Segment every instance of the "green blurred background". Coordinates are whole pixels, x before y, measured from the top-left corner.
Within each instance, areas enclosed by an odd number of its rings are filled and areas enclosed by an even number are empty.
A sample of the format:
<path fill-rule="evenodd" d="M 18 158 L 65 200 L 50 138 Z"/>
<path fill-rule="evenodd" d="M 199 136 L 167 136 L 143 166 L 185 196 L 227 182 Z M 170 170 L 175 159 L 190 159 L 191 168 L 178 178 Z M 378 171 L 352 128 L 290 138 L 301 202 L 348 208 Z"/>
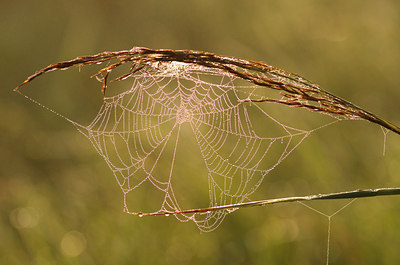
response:
<path fill-rule="evenodd" d="M 1 2 L 0 19 L 1 86 L 0 107 L 0 264 L 325 264 L 328 218 L 297 203 L 239 210 L 229 216 L 215 232 L 201 233 L 193 223 L 181 223 L 172 217 L 138 218 L 122 213 L 122 194 L 111 172 L 86 139 L 67 122 L 31 103 L 11 90 L 36 70 L 56 62 L 107 50 L 114 51 L 140 46 L 155 48 L 192 49 L 265 62 L 302 75 L 335 94 L 343 97 L 395 123 L 400 125 L 400 33 L 400 2 L 396 0 L 347 1 L 294 0 L 216 1 L 207 0 L 187 1 L 98 1 L 92 0 L 70 1 L 64 0 L 12 1 L 6 0 Z M 384 138 L 380 127 L 361 121 L 341 122 L 312 134 L 298 149 L 268 176 L 252 199 L 260 199 L 331 192 L 361 188 L 400 187 L 400 136 L 389 133 L 386 140 L 386 155 L 382 155 Z M 395 264 L 400 262 L 400 200 L 396 197 L 359 199 L 331 219 L 330 264 Z M 82 123 L 90 121 L 102 100 L 98 84 L 83 70 L 80 74 L 72 70 L 72 74 L 54 73 L 34 82 L 24 89 L 52 108 Z M 347 203 L 347 201 L 309 204 L 329 215 Z M 300 114 L 292 119 L 301 120 Z"/>

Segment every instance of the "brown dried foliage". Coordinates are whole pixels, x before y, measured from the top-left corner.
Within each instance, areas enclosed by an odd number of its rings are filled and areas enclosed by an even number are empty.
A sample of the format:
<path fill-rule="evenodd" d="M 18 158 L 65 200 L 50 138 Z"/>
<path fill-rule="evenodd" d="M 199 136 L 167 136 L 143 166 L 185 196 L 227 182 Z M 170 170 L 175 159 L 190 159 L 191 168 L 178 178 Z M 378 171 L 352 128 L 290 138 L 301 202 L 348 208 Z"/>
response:
<path fill-rule="evenodd" d="M 159 62 L 179 62 L 197 65 L 213 69 L 218 69 L 223 72 L 230 74 L 259 86 L 280 91 L 282 98 L 278 100 L 267 98 L 242 100 L 245 102 L 273 102 L 295 107 L 305 108 L 311 110 L 352 119 L 363 119 L 379 125 L 400 135 L 400 128 L 393 124 L 378 117 L 374 114 L 363 109 L 349 102 L 322 89 L 314 83 L 305 79 L 300 76 L 266 64 L 261 62 L 252 61 L 222 56 L 206 52 L 186 50 L 175 50 L 161 49 L 157 50 L 139 47 L 132 48 L 134 49 L 115 52 L 103 52 L 95 55 L 78 57 L 72 60 L 61 62 L 47 66 L 26 79 L 22 84 L 15 88 L 16 91 L 22 86 L 30 82 L 37 77 L 50 71 L 66 69 L 76 65 L 80 66 L 107 62 L 111 62 L 108 66 L 103 68 L 93 76 L 102 79 L 102 92 L 104 93 L 107 88 L 108 78 L 109 74 L 116 68 L 125 64 L 130 64 L 129 72 L 111 81 L 118 81 L 135 74 L 144 67 Z"/>

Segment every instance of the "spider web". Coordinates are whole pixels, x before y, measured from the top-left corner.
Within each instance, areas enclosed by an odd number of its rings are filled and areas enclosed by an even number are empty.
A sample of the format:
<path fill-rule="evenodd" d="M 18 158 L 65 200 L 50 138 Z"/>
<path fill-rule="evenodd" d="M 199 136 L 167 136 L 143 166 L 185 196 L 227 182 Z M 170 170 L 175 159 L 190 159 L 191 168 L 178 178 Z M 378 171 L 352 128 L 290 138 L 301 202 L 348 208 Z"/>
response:
<path fill-rule="evenodd" d="M 192 51 L 152 50 L 134 47 L 131 51 L 107 52 L 50 65 L 29 77 L 15 90 L 26 98 L 70 122 L 89 139 L 98 153 L 106 161 L 123 193 L 124 211 L 140 217 L 146 215 L 174 215 L 179 221 L 192 221 L 203 231 L 210 231 L 218 227 L 226 215 L 241 207 L 260 206 L 284 202 L 297 202 L 328 220 L 326 239 L 326 265 L 330 260 L 332 219 L 350 205 L 357 197 L 364 197 L 399 194 L 399 188 L 363 190 L 262 200 L 253 200 L 249 197 L 257 190 L 267 175 L 276 167 L 314 131 L 342 119 L 367 120 L 381 126 L 385 137 L 389 130 L 400 134 L 398 127 L 322 89 L 317 85 L 298 76 L 265 64 Z M 130 62 L 130 69 L 112 81 L 121 81 L 128 78 L 133 79 L 133 85 L 126 91 L 113 90 L 116 95 L 104 97 L 100 110 L 88 126 L 81 125 L 20 92 L 18 88 L 45 73 L 55 70 L 63 70 L 75 65 L 98 64 L 117 58 L 121 61 L 114 63 L 110 62 L 95 75 L 103 84 L 102 91 L 106 92 L 108 75 L 116 68 Z M 335 120 L 311 130 L 297 129 L 275 119 L 270 108 L 266 111 L 264 107 L 273 103 L 310 110 L 331 116 Z M 324 205 L 321 211 L 307 203 L 312 200 L 351 199 L 330 212 Z M 191 196 L 182 196 L 186 189 L 186 195 L 196 190 L 208 191 L 208 201 L 195 198 L 202 193 Z M 187 202 L 194 199 L 196 206 L 188 207 Z M 187 138 L 192 138 L 192 147 L 187 145 Z M 283 120 L 285 114 L 279 113 L 279 120 Z"/>
<path fill-rule="evenodd" d="M 82 131 L 110 167 L 124 195 L 124 208 L 126 212 L 142 216 L 142 211 L 133 210 L 129 208 L 132 193 L 143 188 L 152 187 L 162 194 L 159 208 L 150 210 L 152 214 L 179 212 L 183 210 L 177 197 L 174 185 L 176 178 L 190 178 L 191 171 L 183 176 L 176 176 L 175 172 L 178 147 L 183 129 L 191 131 L 198 150 L 187 150 L 185 155 L 197 151 L 207 174 L 208 181 L 209 207 L 239 203 L 249 200 L 249 196 L 258 188 L 266 175 L 286 158 L 311 132 L 290 127 L 276 120 L 256 104 L 244 102 L 249 99 L 263 98 L 255 86 L 243 85 L 237 77 L 214 69 L 175 62 L 167 62 L 149 66 L 134 75 L 134 81 L 131 89 L 115 96 L 105 97 L 104 102 L 93 122 Z M 216 228 L 231 210 L 219 210 L 200 213 L 182 214 L 174 214 L 181 221 L 193 220 L 201 230 L 208 231 Z M 275 135 L 271 136 L 265 135 L 266 131 Z M 158 170 L 159 164 L 163 164 L 162 170 Z"/>

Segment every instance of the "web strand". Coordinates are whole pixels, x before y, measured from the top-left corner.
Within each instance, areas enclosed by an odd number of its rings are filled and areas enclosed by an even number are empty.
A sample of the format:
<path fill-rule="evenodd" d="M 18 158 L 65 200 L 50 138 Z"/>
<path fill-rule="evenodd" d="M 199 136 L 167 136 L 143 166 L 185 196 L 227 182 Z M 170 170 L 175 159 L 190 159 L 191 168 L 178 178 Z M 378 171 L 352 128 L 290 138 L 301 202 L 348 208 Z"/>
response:
<path fill-rule="evenodd" d="M 327 218 L 328 219 L 327 236 L 327 241 L 326 260 L 326 264 L 329 265 L 330 250 L 331 234 L 331 228 L 332 218 L 336 215 L 338 214 L 346 208 L 356 200 L 358 198 L 354 198 L 352 199 L 337 210 L 333 213 L 331 214 L 327 214 L 312 207 L 304 203 L 305 202 L 298 201 L 300 204 L 313 211 Z"/>

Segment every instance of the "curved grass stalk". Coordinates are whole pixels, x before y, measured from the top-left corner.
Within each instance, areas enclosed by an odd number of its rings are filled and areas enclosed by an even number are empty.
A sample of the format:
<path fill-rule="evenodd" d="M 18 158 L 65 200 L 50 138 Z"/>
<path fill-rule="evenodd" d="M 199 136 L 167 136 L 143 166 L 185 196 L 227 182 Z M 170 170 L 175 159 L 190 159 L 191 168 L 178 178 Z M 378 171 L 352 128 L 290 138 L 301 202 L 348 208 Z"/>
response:
<path fill-rule="evenodd" d="M 29 77 L 21 84 L 13 90 L 17 90 L 22 86 L 30 82 L 43 74 L 56 70 L 64 70 L 76 65 L 80 66 L 94 64 L 99 64 L 108 61 L 117 60 L 117 62 L 112 63 L 108 66 L 103 68 L 93 76 L 102 79 L 102 91 L 104 95 L 107 88 L 109 74 L 118 67 L 125 64 L 130 64 L 129 71 L 111 81 L 120 81 L 134 74 L 144 67 L 160 63 L 177 62 L 197 65 L 197 66 L 220 70 L 259 86 L 280 91 L 282 98 L 278 100 L 269 98 L 251 99 L 242 100 L 245 102 L 273 102 L 293 107 L 305 108 L 314 111 L 347 118 L 348 119 L 363 119 L 379 125 L 400 135 L 400 128 L 392 123 L 381 118 L 376 115 L 357 106 L 346 100 L 332 94 L 324 90 L 314 83 L 298 75 L 269 65 L 264 63 L 222 56 L 206 52 L 187 50 L 152 49 L 139 47 L 135 47 L 129 50 L 114 52 L 103 52 L 95 55 L 78 57 L 72 60 L 61 62 L 47 66 Z"/>

